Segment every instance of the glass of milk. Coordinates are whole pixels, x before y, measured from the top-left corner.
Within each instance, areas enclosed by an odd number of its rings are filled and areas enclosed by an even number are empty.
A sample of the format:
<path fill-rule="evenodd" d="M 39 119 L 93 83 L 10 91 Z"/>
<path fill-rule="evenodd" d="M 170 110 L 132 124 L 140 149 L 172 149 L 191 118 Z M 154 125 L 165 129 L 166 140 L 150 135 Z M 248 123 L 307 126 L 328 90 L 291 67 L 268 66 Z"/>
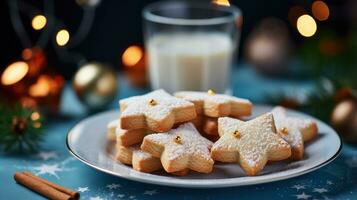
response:
<path fill-rule="evenodd" d="M 241 13 L 239 9 L 233 6 L 221 6 L 206 2 L 185 1 L 168 1 L 155 3 L 148 6 L 143 10 L 144 24 L 144 32 L 145 44 L 148 55 L 149 72 L 151 85 L 152 89 L 157 89 L 162 88 L 171 93 L 182 90 L 206 91 L 211 89 L 219 93 L 226 93 L 229 89 L 229 81 L 232 63 L 236 54 L 242 21 Z"/>

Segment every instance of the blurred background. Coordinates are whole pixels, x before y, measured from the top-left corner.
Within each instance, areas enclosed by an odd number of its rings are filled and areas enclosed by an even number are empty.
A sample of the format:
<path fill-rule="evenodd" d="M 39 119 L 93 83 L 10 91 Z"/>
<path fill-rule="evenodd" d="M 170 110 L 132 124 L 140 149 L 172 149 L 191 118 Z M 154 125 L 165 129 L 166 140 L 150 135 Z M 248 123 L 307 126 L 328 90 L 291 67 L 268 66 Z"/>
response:
<path fill-rule="evenodd" d="M 70 0 L 64 1 L 44 0 L 5 0 L 0 2 L 0 16 L 2 39 L 0 48 L 1 100 L 3 105 L 18 104 L 23 108 L 34 108 L 47 115 L 59 116 L 64 102 L 71 104 L 74 99 L 69 100 L 63 96 L 72 91 L 76 96 L 76 100 L 89 110 L 96 111 L 103 109 L 108 105 L 117 106 L 113 100 L 137 93 L 142 93 L 148 90 L 146 55 L 143 45 L 141 9 L 154 0 Z M 357 0 L 304 0 L 282 1 L 234 0 L 216 0 L 207 2 L 224 6 L 235 5 L 243 11 L 243 23 L 237 60 L 234 66 L 231 83 L 234 95 L 250 99 L 256 103 L 278 104 L 307 112 L 331 124 L 341 132 L 346 141 L 357 142 L 357 108 L 356 97 L 357 75 Z M 89 62 L 96 67 L 97 85 L 79 82 L 89 73 L 84 68 Z M 38 120 L 39 116 L 35 115 L 31 120 Z"/>

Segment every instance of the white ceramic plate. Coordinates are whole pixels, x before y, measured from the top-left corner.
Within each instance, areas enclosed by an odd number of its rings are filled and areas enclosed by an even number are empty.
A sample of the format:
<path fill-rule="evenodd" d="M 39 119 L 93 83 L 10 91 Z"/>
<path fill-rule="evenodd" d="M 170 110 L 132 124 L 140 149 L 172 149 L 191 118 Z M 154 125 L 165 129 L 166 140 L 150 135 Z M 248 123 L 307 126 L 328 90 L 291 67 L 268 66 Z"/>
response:
<path fill-rule="evenodd" d="M 67 140 L 67 145 L 70 152 L 81 161 L 86 164 L 101 171 L 124 178 L 136 181 L 160 185 L 181 187 L 198 188 L 212 188 L 236 186 L 249 185 L 271 182 L 295 177 L 315 170 L 333 161 L 338 155 L 342 147 L 341 140 L 334 130 L 320 120 L 315 119 L 318 124 L 319 132 L 318 137 L 305 145 L 305 155 L 303 160 L 299 161 L 282 161 L 267 165 L 259 175 L 250 177 L 246 176 L 238 164 L 215 164 L 214 171 L 210 174 L 200 174 L 191 171 L 187 176 L 181 177 L 173 176 L 160 172 L 153 174 L 139 172 L 134 170 L 129 166 L 116 162 L 113 158 L 115 154 L 115 143 L 107 141 L 106 132 L 107 123 L 113 119 L 117 119 L 119 115 L 119 111 L 107 111 L 109 112 L 100 113 L 87 118 L 80 122 L 68 133 Z M 267 106 L 254 106 L 253 117 L 273 109 Z M 306 118 L 313 118 L 305 114 L 289 110 L 288 115 Z"/>

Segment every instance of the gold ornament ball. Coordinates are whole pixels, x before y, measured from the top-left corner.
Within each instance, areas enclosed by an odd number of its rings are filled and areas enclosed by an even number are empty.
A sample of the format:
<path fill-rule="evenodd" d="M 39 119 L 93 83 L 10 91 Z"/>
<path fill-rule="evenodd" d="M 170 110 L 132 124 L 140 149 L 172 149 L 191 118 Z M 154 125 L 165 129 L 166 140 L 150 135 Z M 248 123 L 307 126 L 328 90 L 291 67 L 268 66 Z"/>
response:
<path fill-rule="evenodd" d="M 93 63 L 88 63 L 80 67 L 78 71 L 75 74 L 73 81 L 73 87 L 78 97 L 84 105 L 85 104 L 90 110 L 97 110 L 102 109 L 107 106 L 110 102 L 114 100 L 116 95 L 117 89 L 117 77 L 115 71 L 111 69 L 107 66 L 103 64 L 95 62 L 91 62 Z"/>
<path fill-rule="evenodd" d="M 342 101 L 335 106 L 331 115 L 331 123 L 332 125 L 340 135 L 346 142 L 351 142 L 356 143 L 357 141 L 357 100 L 355 99 L 347 99 Z"/>

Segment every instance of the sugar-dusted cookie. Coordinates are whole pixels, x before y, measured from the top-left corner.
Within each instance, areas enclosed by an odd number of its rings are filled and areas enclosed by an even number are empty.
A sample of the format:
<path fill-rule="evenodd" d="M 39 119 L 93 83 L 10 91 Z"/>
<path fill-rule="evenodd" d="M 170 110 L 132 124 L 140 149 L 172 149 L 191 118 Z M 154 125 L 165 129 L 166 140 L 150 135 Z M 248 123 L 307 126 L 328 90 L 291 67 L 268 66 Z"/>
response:
<path fill-rule="evenodd" d="M 218 118 L 214 118 L 208 117 L 201 115 L 199 115 L 194 119 L 189 122 L 193 123 L 197 130 L 201 133 L 205 135 L 209 135 L 218 136 Z"/>
<path fill-rule="evenodd" d="M 204 133 L 209 134 L 207 135 L 218 136 L 218 118 L 205 117 L 203 120 L 202 128 Z"/>
<path fill-rule="evenodd" d="M 107 125 L 107 139 L 111 141 L 115 141 L 116 139 L 116 131 L 117 127 L 119 124 L 119 120 L 115 119 L 117 120 L 114 120 L 110 121 Z"/>
<path fill-rule="evenodd" d="M 313 120 L 309 119 L 305 119 L 289 116 L 287 116 L 285 107 L 278 106 L 274 108 L 274 118 L 281 116 L 286 119 L 287 119 L 293 124 L 298 127 L 302 135 L 303 141 L 305 142 L 309 141 L 313 139 L 317 136 L 318 132 L 318 130 L 317 123 Z"/>
<path fill-rule="evenodd" d="M 159 158 L 154 157 L 150 154 L 141 150 L 140 145 L 136 145 L 129 147 L 122 146 L 117 144 L 116 147 L 117 148 L 116 159 L 121 162 L 128 165 L 132 165 L 133 169 L 138 171 L 145 172 L 149 172 L 147 173 L 153 172 L 159 170 L 163 168 L 161 162 Z M 186 176 L 189 170 L 188 169 L 184 169 L 184 170 L 173 173 L 171 174 L 179 176 Z"/>
<path fill-rule="evenodd" d="M 276 129 L 274 123 L 274 119 L 272 113 L 267 113 L 247 122 L 240 121 L 240 120 L 227 117 L 219 118 L 218 123 L 219 131 L 221 136 L 219 140 L 215 142 L 211 150 L 211 155 L 214 160 L 225 162 L 238 162 L 246 173 L 248 175 L 257 175 L 264 167 L 268 161 L 277 161 L 289 158 L 291 155 L 291 149 L 289 144 L 276 133 Z"/>
<path fill-rule="evenodd" d="M 214 162 L 210 155 L 210 149 L 212 145 L 212 142 L 205 138 L 201 136 L 192 123 L 187 123 L 180 125 L 177 129 L 173 129 L 166 133 L 162 133 L 146 135 L 140 148 L 156 157 L 161 158 L 161 162 L 165 170 L 170 173 L 172 172 L 181 171 L 185 169 L 190 169 L 198 172 L 205 173 L 209 173 L 212 171 Z"/>
<path fill-rule="evenodd" d="M 202 114 L 211 117 L 222 117 L 227 116 L 238 117 L 247 116 L 251 115 L 252 109 L 252 103 L 248 100 L 226 95 L 219 94 L 215 94 L 211 89 L 207 92 L 201 92 L 187 91 L 175 92 L 174 96 L 193 102 L 195 105 L 197 114 L 200 115 Z"/>
<path fill-rule="evenodd" d="M 214 118 L 208 117 L 201 115 L 200 115 L 195 118 L 195 119 L 190 121 L 196 128 L 201 134 L 203 136 L 211 141 L 215 142 L 216 141 L 219 139 L 218 130 L 218 118 Z"/>
<path fill-rule="evenodd" d="M 140 149 L 139 145 L 138 145 L 131 147 L 126 147 L 118 145 L 117 144 L 117 148 L 116 159 L 121 162 L 125 164 L 132 165 L 134 170 L 145 172 L 151 172 L 156 171 L 163 168 L 161 164 L 160 159 L 156 158 L 145 152 L 141 150 Z"/>
<path fill-rule="evenodd" d="M 136 144 L 141 143 L 144 137 L 151 132 L 144 129 L 136 129 L 128 130 L 120 128 L 120 126 L 117 126 L 116 131 L 116 141 L 118 145 L 125 146 L 127 147 Z"/>
<path fill-rule="evenodd" d="M 313 139 L 317 136 L 318 132 L 318 127 L 316 122 L 311 120 L 304 120 L 305 125 L 302 125 L 300 128 L 300 130 L 302 134 L 304 142 L 307 142 Z"/>
<path fill-rule="evenodd" d="M 136 129 L 128 130 L 120 128 L 120 119 L 118 120 L 114 120 L 108 123 L 107 128 L 107 138 L 112 141 L 116 141 L 118 145 L 124 146 L 128 146 L 126 147 L 139 143 L 141 143 L 145 135 L 146 135 L 151 132 L 144 130 L 146 129 Z"/>
<path fill-rule="evenodd" d="M 174 97 L 167 93 L 163 90 L 156 90 L 145 95 L 132 97 L 120 100 L 121 120 L 120 122 L 121 128 L 130 130 L 133 129 L 147 129 L 156 132 L 163 132 L 168 131 L 172 128 L 175 123 L 190 121 L 196 117 L 195 107 L 193 103 L 179 98 Z"/>
<path fill-rule="evenodd" d="M 281 137 L 285 139 L 291 146 L 292 150 L 292 159 L 299 160 L 303 158 L 304 150 L 304 142 L 303 131 L 305 134 L 305 138 L 310 139 L 316 136 L 317 132 L 317 128 L 316 123 L 311 120 L 302 119 L 293 117 L 287 116 L 285 108 L 278 106 L 271 111 L 273 113 L 277 130 Z"/>
<path fill-rule="evenodd" d="M 300 160 L 303 158 L 304 152 L 304 145 L 303 138 L 298 126 L 297 121 L 296 121 L 292 118 L 287 117 L 285 113 L 285 109 L 281 107 L 276 107 L 271 111 L 273 114 L 277 131 L 283 139 L 289 143 L 291 147 L 292 151 L 292 153 L 291 158 L 295 160 Z"/>

